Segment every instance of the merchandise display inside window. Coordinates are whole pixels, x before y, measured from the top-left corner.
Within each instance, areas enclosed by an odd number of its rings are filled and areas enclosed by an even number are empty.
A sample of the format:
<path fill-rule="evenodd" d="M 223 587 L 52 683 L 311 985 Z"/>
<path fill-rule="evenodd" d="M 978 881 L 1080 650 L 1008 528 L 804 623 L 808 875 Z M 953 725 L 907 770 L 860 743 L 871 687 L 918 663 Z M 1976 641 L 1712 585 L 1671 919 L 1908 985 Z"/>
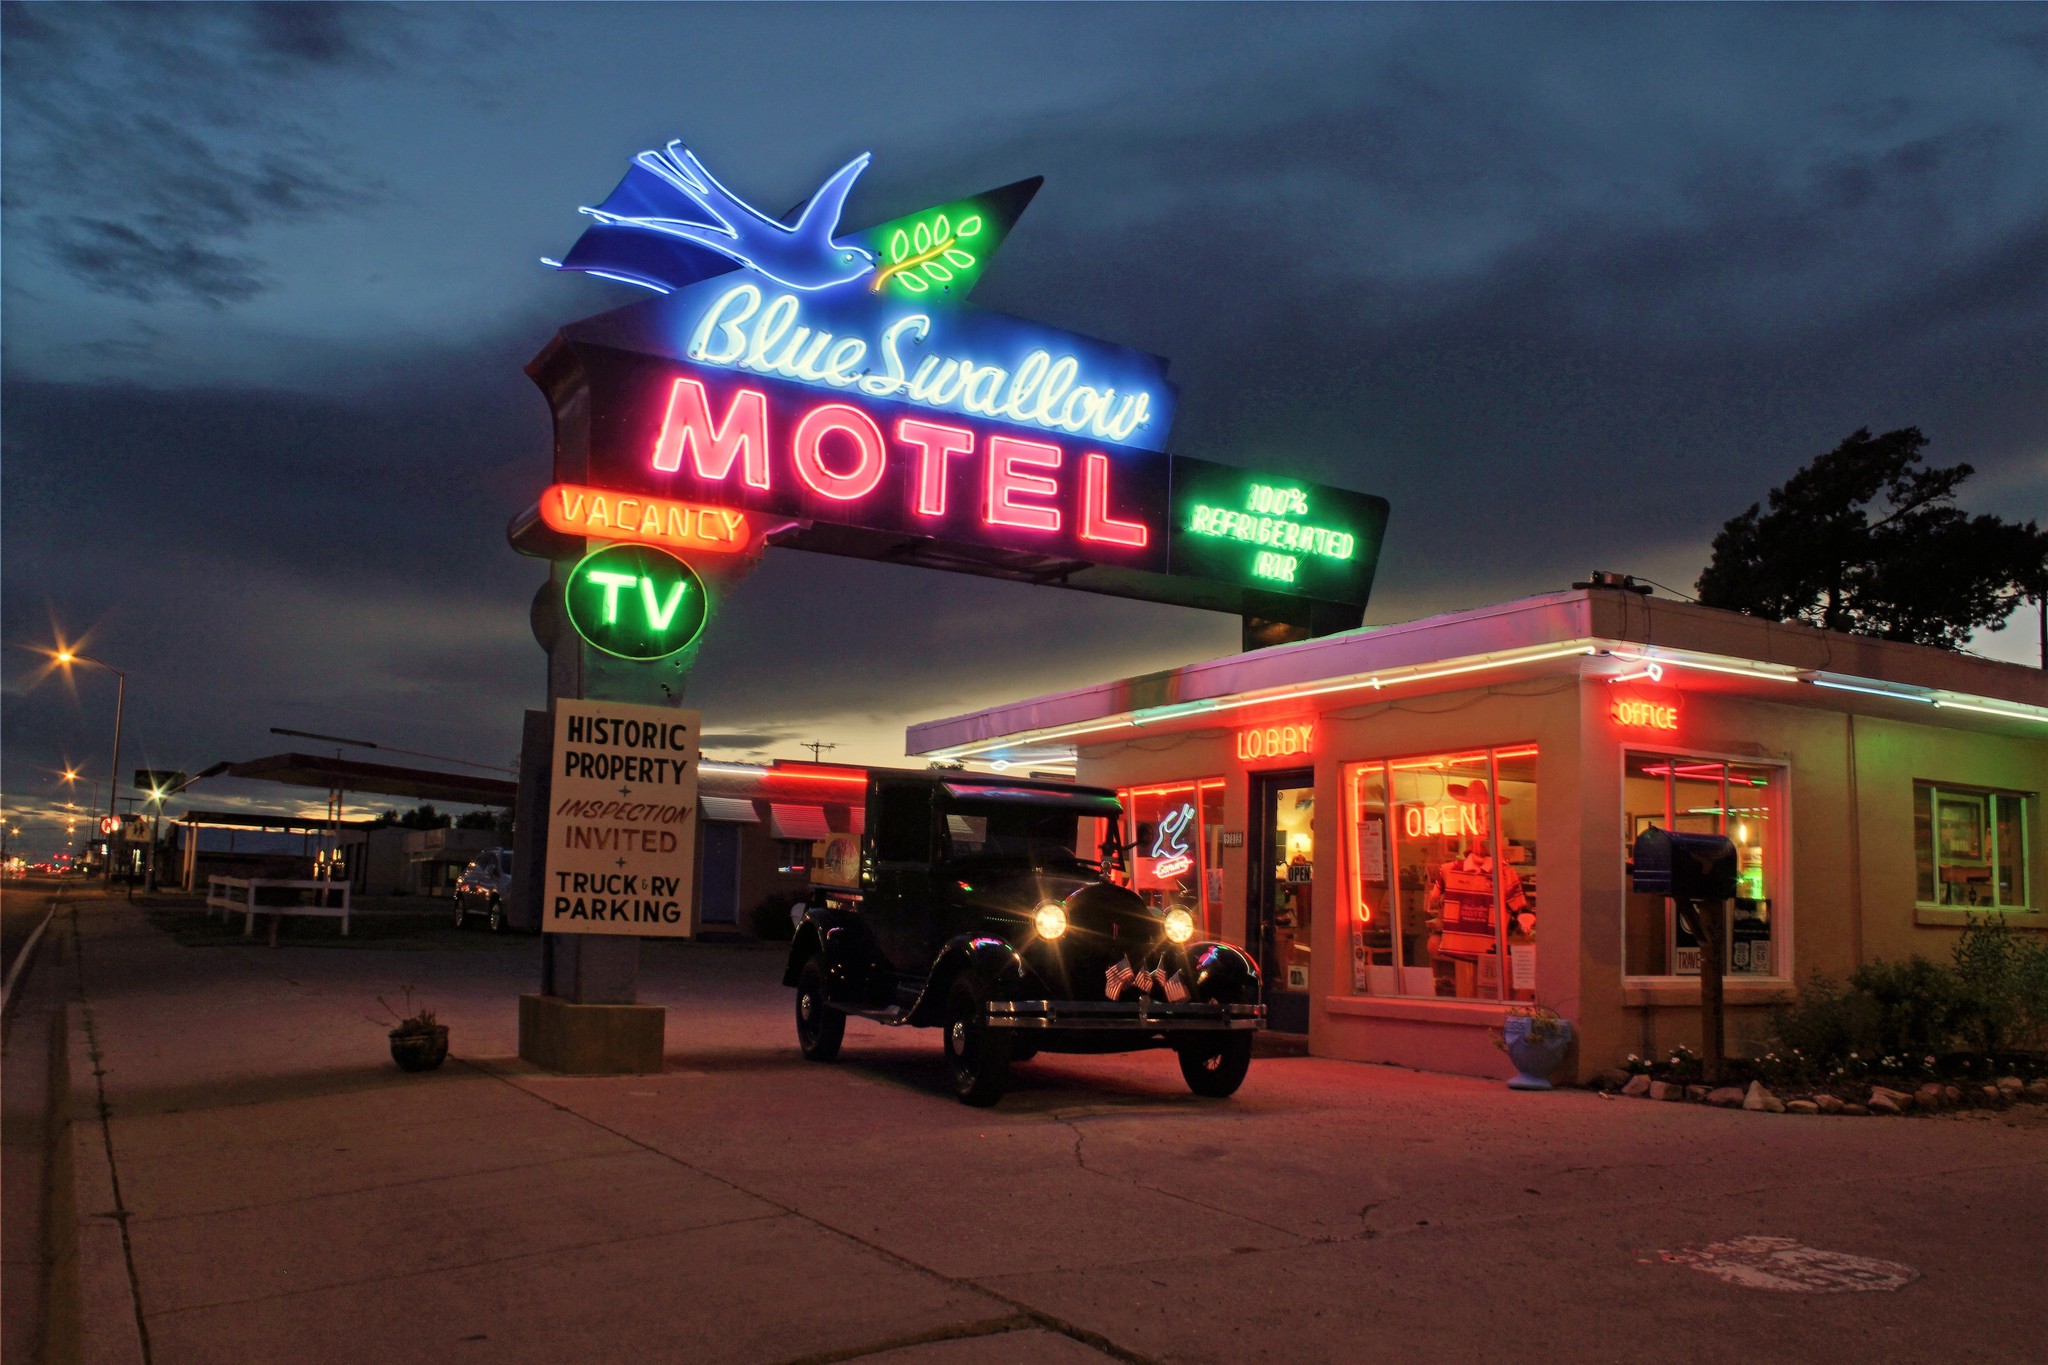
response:
<path fill-rule="evenodd" d="M 2028 876 L 2028 808 L 2034 797 L 2026 794 L 1942 787 L 1932 783 L 1914 784 L 1914 818 L 1917 900 L 1921 905 L 1968 909 L 2032 909 Z"/>
<path fill-rule="evenodd" d="M 1536 745 L 1526 745 L 1347 765 L 1345 784 L 1350 853 L 1354 991 L 1365 994 L 1488 1000 L 1534 1000 L 1537 936 Z"/>
<path fill-rule="evenodd" d="M 1777 928 L 1782 911 L 1780 866 L 1786 780 L 1784 770 L 1773 766 L 1631 751 L 1625 755 L 1622 857 L 1626 863 L 1636 837 L 1653 826 L 1678 832 L 1726 835 L 1736 847 L 1737 887 L 1723 958 L 1729 977 L 1782 975 Z M 1697 938 L 1679 922 L 1670 898 L 1630 891 L 1625 891 L 1625 973 L 1630 976 L 1698 976 L 1702 949 Z"/>
<path fill-rule="evenodd" d="M 1220 777 L 1125 789 L 1119 793 L 1126 812 L 1127 837 L 1136 840 L 1127 858 L 1126 874 L 1129 885 L 1153 906 L 1185 908 L 1195 916 L 1205 938 L 1217 935 L 1221 923 L 1223 883 L 1221 853 L 1224 785 Z"/>

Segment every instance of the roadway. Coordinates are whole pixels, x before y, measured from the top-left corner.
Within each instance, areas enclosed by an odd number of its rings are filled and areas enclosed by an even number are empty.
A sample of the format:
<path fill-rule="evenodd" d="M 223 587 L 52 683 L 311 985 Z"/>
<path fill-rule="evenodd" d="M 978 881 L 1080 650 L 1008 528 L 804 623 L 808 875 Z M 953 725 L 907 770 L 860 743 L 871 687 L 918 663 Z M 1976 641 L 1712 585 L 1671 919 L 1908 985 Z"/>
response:
<path fill-rule="evenodd" d="M 1190 1097 L 1169 1055 L 1035 1059 L 997 1109 L 967 1110 L 945 1093 L 935 1034 L 854 1021 L 836 1066 L 798 1058 L 776 951 L 652 941 L 644 946 L 641 999 L 668 1007 L 667 1068 L 658 1076 L 564 1079 L 517 1061 L 515 996 L 538 982 L 536 941 L 437 927 L 422 940 L 264 946 L 167 930 L 113 899 L 67 912 L 56 952 L 95 1029 L 107 1119 L 71 1150 L 115 1165 L 132 1267 L 102 1221 L 83 1226 L 114 1258 L 90 1322 L 146 1325 L 150 1360 L 454 1361 L 661 1360 L 961 1365 L 997 1362 L 1590 1360 L 1736 1362 L 1875 1356 L 1891 1362 L 2035 1359 L 2048 1330 L 2038 1232 L 2048 1217 L 2048 1106 L 1925 1118 L 1803 1118 L 1558 1092 L 1526 1095 L 1489 1081 L 1298 1057 L 1260 1057 L 1235 1100 Z M 450 1063 L 418 1077 L 394 1069 L 384 1034 L 404 986 L 452 1027 Z M 1806 1278 L 1793 1293 L 1756 1288 L 1758 1265 Z"/>

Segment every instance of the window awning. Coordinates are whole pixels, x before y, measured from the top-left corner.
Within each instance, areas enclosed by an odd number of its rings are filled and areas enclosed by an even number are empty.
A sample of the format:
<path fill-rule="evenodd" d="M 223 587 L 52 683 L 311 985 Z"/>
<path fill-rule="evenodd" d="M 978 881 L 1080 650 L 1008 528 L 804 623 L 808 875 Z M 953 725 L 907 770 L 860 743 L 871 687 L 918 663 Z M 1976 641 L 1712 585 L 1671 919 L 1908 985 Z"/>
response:
<path fill-rule="evenodd" d="M 700 813 L 708 820 L 730 823 L 759 823 L 760 819 L 758 811 L 752 800 L 699 794 Z"/>
<path fill-rule="evenodd" d="M 1084 789 L 1065 790 L 952 782 L 945 782 L 942 787 L 955 800 L 968 803 L 1001 803 L 1007 805 L 1024 805 L 1071 811 L 1086 815 L 1115 816 L 1122 810 L 1117 798 L 1109 792 Z"/>
<path fill-rule="evenodd" d="M 771 803 L 771 825 L 774 838 L 815 841 L 831 839 L 832 835 L 824 810 L 819 806 L 778 803 Z"/>

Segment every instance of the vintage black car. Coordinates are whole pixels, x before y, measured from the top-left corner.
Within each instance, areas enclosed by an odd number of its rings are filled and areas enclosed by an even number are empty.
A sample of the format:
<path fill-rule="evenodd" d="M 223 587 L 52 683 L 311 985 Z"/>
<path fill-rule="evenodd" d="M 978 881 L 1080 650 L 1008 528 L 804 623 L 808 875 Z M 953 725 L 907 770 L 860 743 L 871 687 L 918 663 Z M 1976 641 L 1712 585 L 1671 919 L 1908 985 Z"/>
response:
<path fill-rule="evenodd" d="M 889 1024 L 941 1028 L 953 1091 L 968 1105 L 991 1105 L 1002 1095 L 1009 1065 L 1042 1052 L 1099 1053 L 1172 1047 L 1187 1083 L 1200 1096 L 1227 1097 L 1242 1084 L 1264 1014 L 1257 968 L 1246 954 L 1226 943 L 1196 941 L 1196 920 L 1186 907 L 1153 907 L 1115 880 L 1116 860 L 1126 847 L 1119 798 L 1105 789 L 940 770 L 870 774 L 858 893 L 809 907 L 796 929 L 784 982 L 796 988 L 796 1031 L 804 1057 L 826 1063 L 838 1057 L 850 1013 Z"/>

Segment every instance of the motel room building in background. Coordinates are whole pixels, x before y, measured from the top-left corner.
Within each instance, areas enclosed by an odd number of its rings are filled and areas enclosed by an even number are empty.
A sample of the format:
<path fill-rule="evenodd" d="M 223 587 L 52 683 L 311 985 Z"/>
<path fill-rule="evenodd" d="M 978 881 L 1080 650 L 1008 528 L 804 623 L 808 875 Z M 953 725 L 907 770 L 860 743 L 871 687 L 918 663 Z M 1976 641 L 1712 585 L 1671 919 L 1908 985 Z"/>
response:
<path fill-rule="evenodd" d="M 1945 957 L 1971 915 L 2048 931 L 2048 672 L 1596 587 L 1288 644 L 913 726 L 908 751 L 937 760 L 1034 765 L 1072 755 L 1081 782 L 1121 790 L 1135 828 L 1134 886 L 1151 900 L 1190 906 L 1211 935 L 1247 945 L 1260 956 L 1273 1028 L 1305 1033 L 1314 1054 L 1494 1077 L 1512 1072 L 1488 1038 L 1513 1003 L 1548 1005 L 1575 1023 L 1577 1076 L 1676 1045 L 1699 1047 L 1699 952 L 1664 899 L 1630 891 L 1626 851 L 1646 827 L 1727 834 L 1738 851 L 1738 897 L 1729 916 L 1727 999 L 1731 1050 L 1763 1033 L 1770 1009 L 1816 970 L 1839 978 L 1875 958 Z"/>

